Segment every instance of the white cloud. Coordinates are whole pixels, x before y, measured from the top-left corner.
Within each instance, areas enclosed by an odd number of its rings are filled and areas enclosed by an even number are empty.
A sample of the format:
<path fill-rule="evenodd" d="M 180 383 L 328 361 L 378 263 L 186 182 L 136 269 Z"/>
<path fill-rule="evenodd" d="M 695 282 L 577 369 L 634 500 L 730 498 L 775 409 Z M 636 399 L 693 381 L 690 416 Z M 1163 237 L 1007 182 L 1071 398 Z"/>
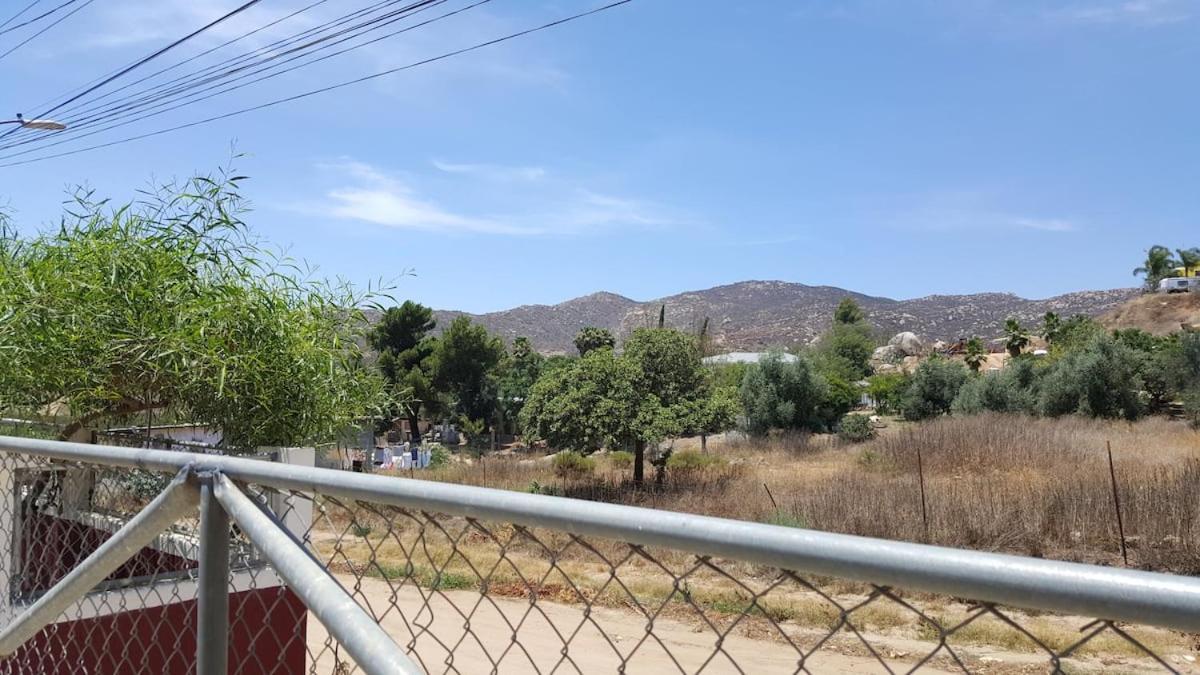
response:
<path fill-rule="evenodd" d="M 1079 226 L 1074 222 L 1070 220 L 1057 218 L 1039 218 L 1017 217 L 1010 217 L 1009 222 L 1012 227 L 1031 229 L 1053 232 L 1069 232 L 1078 230 Z"/>
<path fill-rule="evenodd" d="M 1156 26 L 1181 22 L 1192 18 L 1193 12 L 1186 4 L 1177 0 L 1124 0 L 1119 2 L 1102 2 L 1080 3 L 1062 9 L 1048 10 L 1047 14 L 1050 18 L 1074 23 L 1095 24 L 1127 24 L 1145 26 Z"/>
<path fill-rule="evenodd" d="M 441 171 L 448 173 L 467 174 L 479 176 L 490 180 L 502 182 L 513 181 L 534 181 L 544 178 L 546 174 L 545 168 L 533 166 L 524 166 L 512 167 L 490 164 L 451 163 L 439 160 L 433 160 L 433 165 Z"/>
<path fill-rule="evenodd" d="M 487 213 L 472 213 L 467 209 L 451 209 L 417 189 L 415 180 L 403 179 L 365 163 L 348 160 L 318 167 L 336 173 L 340 185 L 327 190 L 321 202 L 304 204 L 298 209 L 313 215 L 406 229 L 455 234 L 483 234 L 517 236 L 578 235 L 616 228 L 669 226 L 681 221 L 663 214 L 664 209 L 641 200 L 596 192 L 574 181 L 557 177 L 539 167 L 512 167 L 490 164 L 435 162 L 440 172 L 455 178 L 450 190 L 478 202 L 481 196 L 490 206 L 476 209 Z M 489 192 L 487 183 L 504 182 Z"/>

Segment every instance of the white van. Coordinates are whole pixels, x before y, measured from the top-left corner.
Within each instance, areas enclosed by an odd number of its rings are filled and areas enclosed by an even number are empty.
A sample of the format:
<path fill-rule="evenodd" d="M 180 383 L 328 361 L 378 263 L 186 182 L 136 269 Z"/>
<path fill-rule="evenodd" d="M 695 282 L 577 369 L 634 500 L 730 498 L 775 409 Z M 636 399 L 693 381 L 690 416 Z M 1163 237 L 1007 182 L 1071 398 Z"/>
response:
<path fill-rule="evenodd" d="M 1200 292 L 1200 277 L 1173 277 L 1160 280 L 1158 288 L 1159 292 L 1171 293 L 1188 292 Z"/>

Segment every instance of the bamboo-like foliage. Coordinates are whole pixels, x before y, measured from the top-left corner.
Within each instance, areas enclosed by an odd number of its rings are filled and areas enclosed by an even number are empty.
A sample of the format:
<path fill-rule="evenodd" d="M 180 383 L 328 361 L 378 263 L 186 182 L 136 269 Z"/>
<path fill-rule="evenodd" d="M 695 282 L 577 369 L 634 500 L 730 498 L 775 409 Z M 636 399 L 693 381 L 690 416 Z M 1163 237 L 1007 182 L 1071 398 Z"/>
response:
<path fill-rule="evenodd" d="M 378 378 L 362 365 L 360 332 L 366 324 L 362 309 L 375 294 L 356 292 L 348 283 L 316 280 L 310 270 L 259 242 L 240 219 L 245 210 L 237 185 L 245 178 L 226 171 L 148 190 L 135 202 L 115 208 L 80 191 L 58 228 L 23 239 L 9 226 L 0 231 L 0 412 L 66 416 L 65 438 L 84 427 L 127 421 L 137 412 L 212 425 L 223 431 L 225 444 L 234 449 L 331 441 L 382 402 Z"/>

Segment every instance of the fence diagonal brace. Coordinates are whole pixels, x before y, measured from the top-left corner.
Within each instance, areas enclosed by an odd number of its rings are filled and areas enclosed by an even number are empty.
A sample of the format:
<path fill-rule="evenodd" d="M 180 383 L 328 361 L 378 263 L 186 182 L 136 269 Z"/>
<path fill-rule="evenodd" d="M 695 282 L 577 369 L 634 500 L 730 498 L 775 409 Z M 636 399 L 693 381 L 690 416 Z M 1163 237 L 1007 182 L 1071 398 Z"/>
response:
<path fill-rule="evenodd" d="M 156 498 L 21 614 L 0 633 L 0 657 L 10 656 L 26 641 L 60 616 L 64 611 L 91 591 L 97 585 L 179 519 L 195 509 L 199 498 L 198 486 L 188 481 L 192 468 L 186 465 Z"/>
<path fill-rule="evenodd" d="M 345 591 L 340 584 L 273 520 L 265 513 L 224 474 L 216 474 L 213 494 L 246 536 L 272 564 L 279 575 L 346 650 L 359 666 L 370 675 L 414 675 L 423 673 L 384 630 Z"/>

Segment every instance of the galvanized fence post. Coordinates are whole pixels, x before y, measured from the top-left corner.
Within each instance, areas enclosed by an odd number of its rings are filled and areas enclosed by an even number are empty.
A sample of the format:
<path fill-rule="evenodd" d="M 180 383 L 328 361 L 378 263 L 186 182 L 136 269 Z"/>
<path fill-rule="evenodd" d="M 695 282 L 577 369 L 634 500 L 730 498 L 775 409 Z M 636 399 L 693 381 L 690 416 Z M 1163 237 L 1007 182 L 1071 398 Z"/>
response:
<path fill-rule="evenodd" d="M 200 513 L 200 549 L 199 584 L 197 598 L 197 651 L 196 658 L 198 675 L 226 675 L 228 656 L 229 610 L 228 594 L 229 582 L 229 547 L 230 529 L 228 515 L 214 494 L 214 473 L 206 472 L 201 474 Z"/>

